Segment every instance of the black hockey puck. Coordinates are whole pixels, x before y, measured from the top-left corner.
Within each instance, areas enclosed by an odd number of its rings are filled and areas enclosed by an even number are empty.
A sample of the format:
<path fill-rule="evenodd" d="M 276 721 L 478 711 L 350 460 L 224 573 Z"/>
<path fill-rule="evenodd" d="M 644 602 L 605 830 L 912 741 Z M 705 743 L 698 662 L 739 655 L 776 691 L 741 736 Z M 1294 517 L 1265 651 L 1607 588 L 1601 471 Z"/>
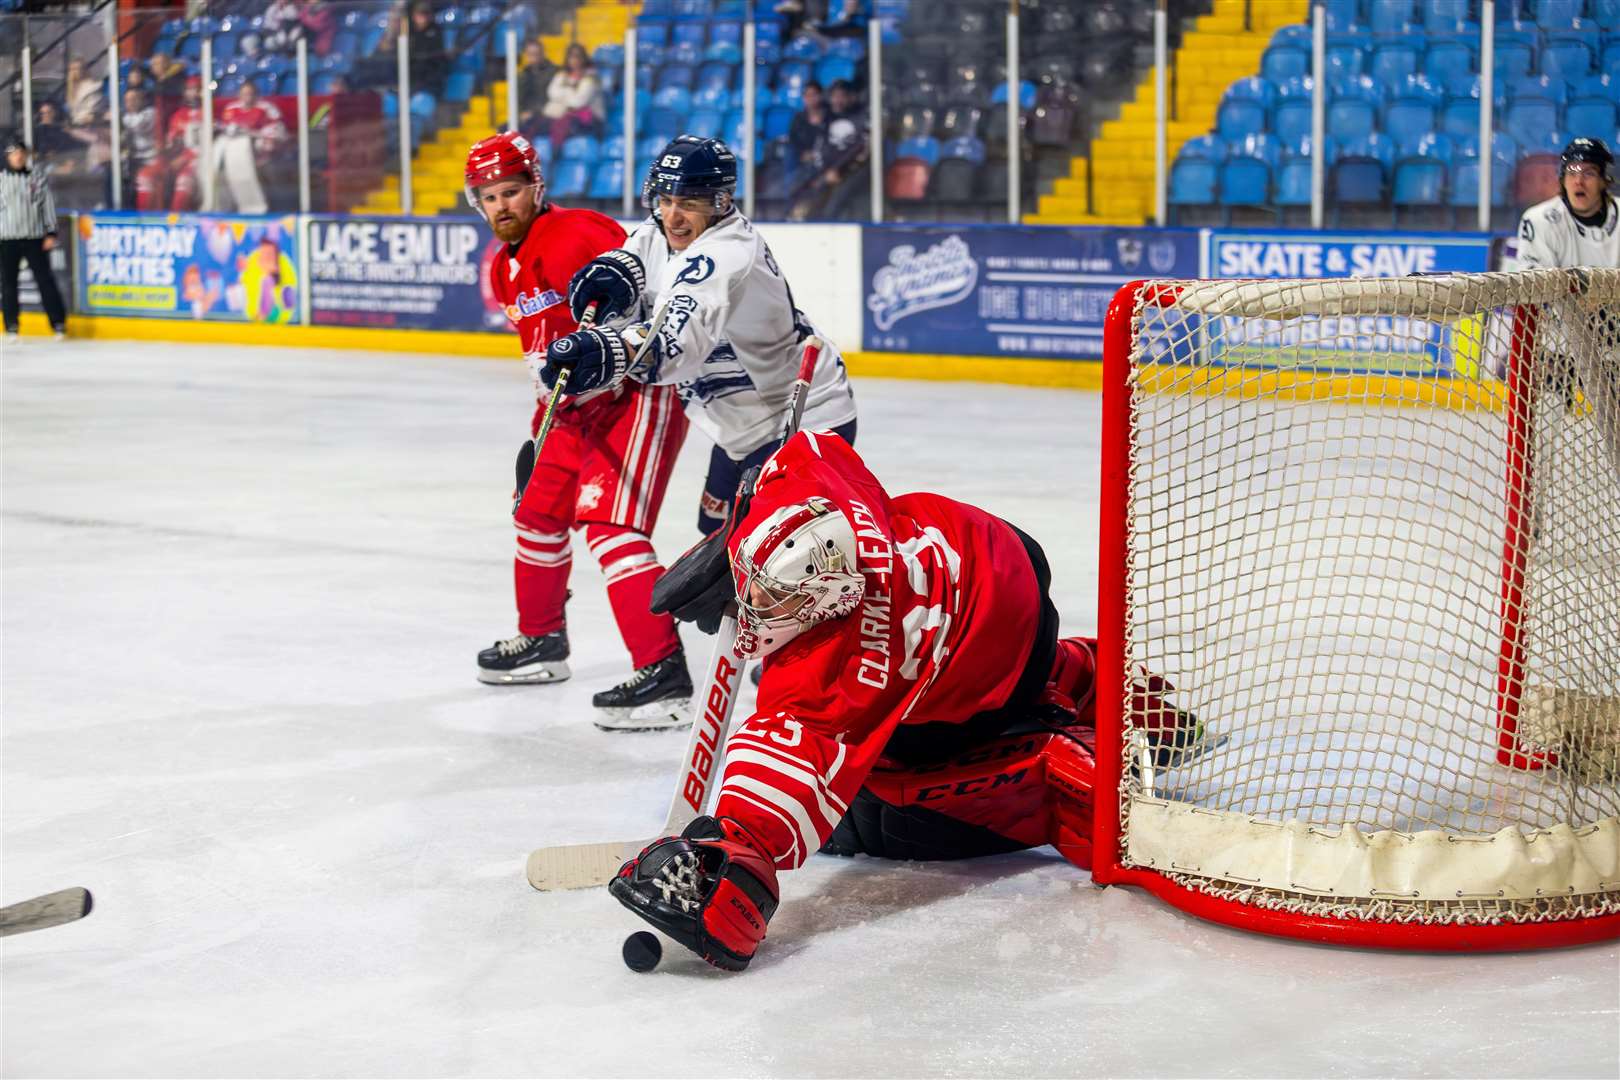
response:
<path fill-rule="evenodd" d="M 630 969 L 637 972 L 646 972 L 651 970 L 660 962 L 662 951 L 661 941 L 654 933 L 644 930 L 633 933 L 626 938 L 622 947 L 623 960 Z"/>

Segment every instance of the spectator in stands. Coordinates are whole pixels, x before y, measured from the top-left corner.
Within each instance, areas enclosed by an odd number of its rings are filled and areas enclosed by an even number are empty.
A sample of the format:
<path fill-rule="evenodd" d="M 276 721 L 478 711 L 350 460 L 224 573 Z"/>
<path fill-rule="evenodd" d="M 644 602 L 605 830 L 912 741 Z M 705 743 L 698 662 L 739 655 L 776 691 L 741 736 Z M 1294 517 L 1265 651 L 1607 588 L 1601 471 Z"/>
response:
<path fill-rule="evenodd" d="M 302 35 L 303 29 L 299 16 L 299 6 L 291 0 L 273 0 L 263 12 L 261 30 L 261 46 L 265 51 L 275 53 L 289 53 L 295 50 L 295 43 Z"/>
<path fill-rule="evenodd" d="M 821 34 L 829 37 L 852 36 L 864 36 L 871 13 L 870 0 L 833 0 L 828 6 L 828 16 L 818 23 L 812 24 L 812 28 Z"/>
<path fill-rule="evenodd" d="M 835 80 L 828 90 L 829 117 L 826 129 L 813 160 L 814 173 L 796 192 L 789 216 L 792 221 L 813 218 L 831 220 L 857 220 L 864 216 L 865 201 L 870 199 L 869 148 L 865 114 L 858 107 L 852 86 L 846 80 Z"/>
<path fill-rule="evenodd" d="M 548 88 L 547 101 L 542 111 L 544 116 L 550 123 L 550 139 L 555 152 L 571 134 L 593 131 L 600 122 L 604 112 L 600 82 L 587 52 L 579 42 L 573 42 L 566 49 L 563 68 L 554 75 Z"/>
<path fill-rule="evenodd" d="M 402 1 L 391 10 L 382 36 L 374 54 L 357 59 L 350 71 L 351 84 L 360 89 L 391 87 L 397 81 L 397 45 L 399 37 L 407 23 L 405 6 Z"/>
<path fill-rule="evenodd" d="M 224 178 L 224 189 L 239 212 L 254 214 L 268 213 L 269 206 L 260 178 L 260 172 L 287 141 L 287 130 L 279 109 L 272 103 L 261 99 L 256 86 L 251 80 L 243 83 L 235 100 L 226 105 L 222 111 L 214 148 L 215 166 Z"/>
<path fill-rule="evenodd" d="M 812 25 L 826 18 L 828 7 L 828 0 L 779 0 L 774 7 L 774 12 L 785 19 L 784 38 L 791 38 L 808 24 Z"/>
<path fill-rule="evenodd" d="M 34 166 L 50 173 L 70 173 L 82 166 L 86 144 L 71 134 L 62 124 L 60 107 L 53 101 L 45 100 L 37 107 L 34 128 Z"/>
<path fill-rule="evenodd" d="M 155 52 L 150 59 L 148 64 L 152 83 L 152 92 L 155 98 L 178 97 L 182 94 L 186 78 L 186 68 L 183 62 L 162 52 Z"/>
<path fill-rule="evenodd" d="M 802 110 L 793 117 L 787 137 L 791 153 L 792 175 L 798 177 L 803 171 L 813 167 L 828 125 L 829 112 L 822 86 L 817 82 L 811 81 L 804 84 L 801 93 Z"/>
<path fill-rule="evenodd" d="M 324 57 L 330 53 L 335 39 L 338 23 L 336 15 L 325 0 L 304 0 L 298 16 L 304 32 L 310 42 L 310 49 L 315 56 Z"/>
<path fill-rule="evenodd" d="M 549 98 L 550 82 L 559 69 L 550 62 L 539 40 L 530 40 L 524 47 L 518 81 L 519 123 L 517 128 L 533 142 L 540 134 L 543 119 L 542 110 Z"/>
<path fill-rule="evenodd" d="M 80 128 L 93 128 L 101 124 L 106 111 L 107 100 L 104 81 L 86 74 L 84 60 L 77 58 L 70 60 L 67 68 L 64 98 L 70 126 Z"/>
<path fill-rule="evenodd" d="M 427 92 L 437 98 L 442 95 L 449 65 L 449 60 L 442 30 L 435 21 L 433 8 L 429 0 L 414 0 L 409 15 L 410 79 L 412 93 Z"/>
<path fill-rule="evenodd" d="M 158 145 L 158 123 L 155 110 L 145 90 L 139 87 L 132 87 L 124 92 L 120 129 L 123 176 L 137 178 L 157 159 Z M 131 191 L 138 203 L 140 194 L 138 178 Z"/>
<path fill-rule="evenodd" d="M 131 89 L 138 89 L 150 94 L 152 88 L 149 74 L 142 62 L 136 61 L 130 67 L 124 77 L 123 87 L 126 92 Z"/>

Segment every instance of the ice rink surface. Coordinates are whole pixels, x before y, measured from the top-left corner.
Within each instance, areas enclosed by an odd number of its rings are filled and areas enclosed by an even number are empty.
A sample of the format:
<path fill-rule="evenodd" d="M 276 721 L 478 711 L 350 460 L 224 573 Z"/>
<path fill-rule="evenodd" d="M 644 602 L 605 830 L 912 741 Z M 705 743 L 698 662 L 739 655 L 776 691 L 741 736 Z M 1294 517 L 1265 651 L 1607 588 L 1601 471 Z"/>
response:
<path fill-rule="evenodd" d="M 494 689 L 474 682 L 474 652 L 513 631 L 509 489 L 529 391 L 522 365 L 487 360 L 150 344 L 75 343 L 8 347 L 0 361 L 0 612 L 3 616 L 0 903 L 83 884 L 98 900 L 88 920 L 0 941 L 0 1070 L 7 1076 L 1507 1076 L 1620 1076 L 1620 947 L 1508 956 L 1384 955 L 1264 939 L 1200 923 L 1138 892 L 1100 889 L 1049 850 L 948 865 L 819 858 L 783 879 L 784 903 L 751 970 L 723 975 L 671 944 L 654 973 L 629 973 L 617 952 L 636 921 L 600 891 L 539 895 L 523 881 L 523 857 L 538 844 L 649 834 L 662 818 L 685 733 L 606 735 L 590 725 L 589 695 L 629 673 L 592 559 L 577 546 L 570 616 L 575 679 L 555 688 Z M 988 507 L 1037 536 L 1050 554 L 1066 630 L 1093 631 L 1099 398 L 1076 391 L 859 380 L 860 449 L 892 492 L 929 488 Z M 694 434 L 684 453 L 654 540 L 666 561 L 690 543 L 707 444 Z M 696 668 L 708 644 L 689 633 Z"/>

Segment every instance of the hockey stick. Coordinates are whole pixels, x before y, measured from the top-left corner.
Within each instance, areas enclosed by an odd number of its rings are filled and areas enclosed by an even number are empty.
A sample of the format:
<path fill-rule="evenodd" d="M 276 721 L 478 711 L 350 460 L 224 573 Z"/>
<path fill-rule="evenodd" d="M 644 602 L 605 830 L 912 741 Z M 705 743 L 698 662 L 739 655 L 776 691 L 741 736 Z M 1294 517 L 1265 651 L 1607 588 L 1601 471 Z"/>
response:
<path fill-rule="evenodd" d="M 93 907 L 92 896 L 87 889 L 76 887 L 62 890 L 0 909 L 0 937 L 54 926 L 78 920 L 88 915 Z"/>
<path fill-rule="evenodd" d="M 724 765 L 726 737 L 746 660 L 735 651 L 738 626 L 735 603 L 728 605 L 719 626 L 705 680 L 694 698 L 694 719 L 670 807 L 662 830 L 652 838 L 544 847 L 531 852 L 526 863 L 526 878 L 534 888 L 545 892 L 604 885 L 626 861 L 635 857 L 653 839 L 678 833 L 703 812 Z M 791 406 L 782 441 L 796 433 L 802 420 L 808 390 L 823 343 L 814 336 L 807 341 L 792 392 Z"/>

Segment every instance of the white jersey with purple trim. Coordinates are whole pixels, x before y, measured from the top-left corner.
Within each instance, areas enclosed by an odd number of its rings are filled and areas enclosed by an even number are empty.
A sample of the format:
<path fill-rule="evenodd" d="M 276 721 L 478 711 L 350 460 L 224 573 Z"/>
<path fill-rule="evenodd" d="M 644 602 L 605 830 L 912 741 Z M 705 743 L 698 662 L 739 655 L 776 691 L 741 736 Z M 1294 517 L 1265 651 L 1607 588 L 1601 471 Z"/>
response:
<path fill-rule="evenodd" d="M 818 331 L 794 305 L 788 283 L 762 237 L 746 217 L 735 209 L 709 227 L 681 253 L 671 250 L 656 217 L 649 217 L 630 234 L 623 247 L 641 259 L 648 279 L 641 317 L 648 318 L 667 298 L 669 305 L 651 368 L 639 377 L 645 382 L 675 385 L 690 419 L 737 461 L 781 435 L 804 339 Z M 830 340 L 822 353 L 807 398 L 802 426 L 809 431 L 836 428 L 856 418 L 856 407 L 840 352 Z"/>
<path fill-rule="evenodd" d="M 1605 211 L 1601 224 L 1585 225 L 1576 220 L 1560 195 L 1532 206 L 1522 214 L 1517 240 L 1517 268 L 1620 267 L 1620 210 L 1614 198 L 1605 195 Z"/>

